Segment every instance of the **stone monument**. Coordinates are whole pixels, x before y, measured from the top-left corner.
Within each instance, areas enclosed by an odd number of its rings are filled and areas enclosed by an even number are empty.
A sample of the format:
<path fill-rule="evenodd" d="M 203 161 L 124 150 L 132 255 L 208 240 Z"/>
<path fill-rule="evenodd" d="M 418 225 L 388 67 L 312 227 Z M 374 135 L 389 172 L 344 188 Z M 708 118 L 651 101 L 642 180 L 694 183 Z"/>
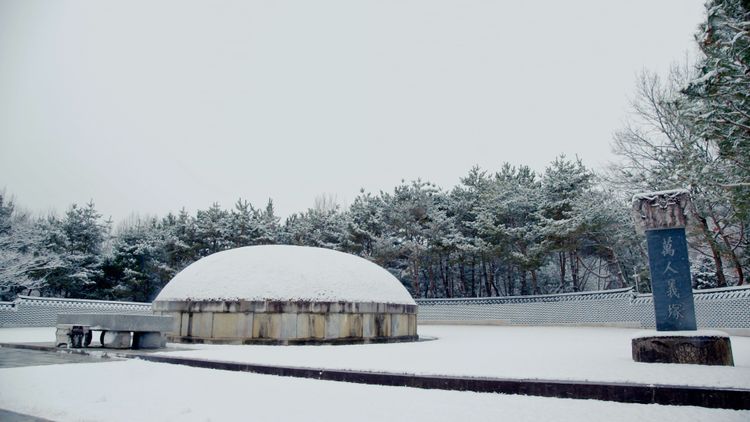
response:
<path fill-rule="evenodd" d="M 691 206 L 689 191 L 684 190 L 673 190 L 638 194 L 633 197 L 633 216 L 638 230 L 646 234 L 656 325 L 656 331 L 637 336 L 632 341 L 632 355 L 634 360 L 640 362 L 685 363 L 712 365 L 733 365 L 730 339 L 726 334 L 715 331 L 698 331 L 696 321 L 685 229 L 688 225 L 688 211 Z"/>

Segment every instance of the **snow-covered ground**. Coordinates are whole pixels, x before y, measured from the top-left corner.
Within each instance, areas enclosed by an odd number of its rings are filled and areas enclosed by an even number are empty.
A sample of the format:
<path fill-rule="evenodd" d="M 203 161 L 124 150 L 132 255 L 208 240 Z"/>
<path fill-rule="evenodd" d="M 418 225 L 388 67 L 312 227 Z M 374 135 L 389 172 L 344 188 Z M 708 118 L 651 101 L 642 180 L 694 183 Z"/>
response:
<path fill-rule="evenodd" d="M 428 421 L 487 420 L 583 422 L 588 421 L 750 421 L 750 412 L 690 407 L 626 404 L 588 400 L 574 400 L 364 385 L 221 371 L 129 360 L 0 369 L 0 408 L 61 421 L 150 421 L 295 420 Z M 433 337 L 437 340 L 409 343 L 342 346 L 191 346 L 192 351 L 166 351 L 171 355 L 281 365 L 418 373 L 520 378 L 583 379 L 602 381 L 634 381 L 651 383 L 750 387 L 750 338 L 732 337 L 736 367 L 730 368 L 681 365 L 640 364 L 630 361 L 630 338 L 637 330 L 597 328 L 454 326 L 420 326 L 420 335 Z M 0 329 L 0 342 L 49 342 L 54 336 L 54 328 Z"/>
<path fill-rule="evenodd" d="M 690 407 L 626 404 L 588 400 L 571 400 L 451 391 L 424 390 L 399 387 L 388 387 L 281 377 L 193 368 L 132 360 L 89 364 L 74 364 L 0 369 L 0 408 L 60 421 L 214 421 L 241 420 L 268 421 L 352 421 L 507 421 L 612 422 L 637 421 L 641 422 L 742 421 L 750 420 L 750 412 Z"/>
<path fill-rule="evenodd" d="M 0 328 L 0 342 L 9 343 L 40 342 L 55 342 L 55 327 L 24 327 L 22 328 Z"/>
<path fill-rule="evenodd" d="M 406 343 L 333 346 L 259 346 L 180 345 L 181 350 L 187 348 L 191 350 L 161 352 L 172 356 L 273 365 L 406 373 L 508 378 L 579 380 L 610 382 L 633 382 L 651 384 L 671 384 L 699 386 L 750 388 L 750 337 L 731 336 L 735 367 L 714 367 L 695 365 L 651 364 L 633 362 L 631 356 L 630 338 L 642 331 L 632 329 L 576 327 L 437 326 L 423 325 L 418 328 L 420 336 L 434 340 Z M 18 328 L 14 329 L 0 329 L 0 342 L 51 341 L 54 337 L 54 328 Z"/>
<path fill-rule="evenodd" d="M 334 346 L 297 346 L 291 347 L 198 345 L 192 351 L 166 352 L 171 355 L 216 360 L 257 363 L 261 364 L 422 374 L 460 375 L 483 377 L 553 379 L 578 380 L 750 388 L 750 337 L 731 337 L 736 367 L 712 367 L 696 365 L 652 364 L 634 362 L 631 357 L 631 337 L 640 330 L 612 328 L 554 327 L 450 326 L 434 326 L 424 325 L 419 327 L 420 336 L 437 338 L 436 340 L 411 343 Z"/>

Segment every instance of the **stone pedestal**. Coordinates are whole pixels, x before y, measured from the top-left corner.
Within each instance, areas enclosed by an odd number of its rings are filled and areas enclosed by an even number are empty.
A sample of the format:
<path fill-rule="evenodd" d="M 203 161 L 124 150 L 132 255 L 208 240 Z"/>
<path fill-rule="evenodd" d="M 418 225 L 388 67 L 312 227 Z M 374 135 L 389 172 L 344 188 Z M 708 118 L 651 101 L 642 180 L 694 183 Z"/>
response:
<path fill-rule="evenodd" d="M 698 332 L 694 335 L 671 335 L 667 332 L 663 332 L 657 335 L 632 338 L 632 359 L 637 362 L 660 363 L 670 363 L 712 365 L 734 366 L 730 338 L 725 336 L 702 335 Z"/>
<path fill-rule="evenodd" d="M 88 347 L 91 341 L 92 334 L 89 326 L 69 324 L 58 324 L 56 328 L 56 346 L 58 347 L 77 348 Z"/>
<path fill-rule="evenodd" d="M 128 331 L 103 331 L 100 339 L 103 347 L 119 349 L 126 349 L 131 347 L 132 334 Z"/>
<path fill-rule="evenodd" d="M 166 343 L 166 337 L 159 332 L 136 332 L 133 337 L 132 346 L 133 349 L 156 349 L 165 347 Z"/>

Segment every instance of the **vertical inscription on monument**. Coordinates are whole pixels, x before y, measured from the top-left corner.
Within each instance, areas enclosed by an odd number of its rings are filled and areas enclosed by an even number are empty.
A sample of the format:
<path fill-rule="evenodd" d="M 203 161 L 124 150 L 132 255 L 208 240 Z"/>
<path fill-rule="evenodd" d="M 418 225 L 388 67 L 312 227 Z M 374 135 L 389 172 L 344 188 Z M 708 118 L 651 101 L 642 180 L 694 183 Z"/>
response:
<path fill-rule="evenodd" d="M 647 242 L 657 329 L 659 331 L 697 330 L 695 315 L 687 247 L 684 228 L 672 228 L 670 229 L 654 229 L 646 231 Z"/>

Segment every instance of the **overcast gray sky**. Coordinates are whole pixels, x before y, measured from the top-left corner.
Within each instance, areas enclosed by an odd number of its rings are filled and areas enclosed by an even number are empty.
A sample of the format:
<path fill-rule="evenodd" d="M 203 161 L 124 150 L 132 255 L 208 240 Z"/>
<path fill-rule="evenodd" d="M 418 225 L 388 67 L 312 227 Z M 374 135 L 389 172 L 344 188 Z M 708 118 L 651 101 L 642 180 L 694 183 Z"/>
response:
<path fill-rule="evenodd" d="M 0 1 L 0 185 L 22 205 L 34 211 L 64 210 L 72 203 L 93 199 L 102 213 L 119 221 L 132 213 L 163 215 L 170 210 L 207 208 L 214 200 L 229 208 L 239 196 L 261 206 L 271 196 L 281 216 L 307 209 L 318 194 L 333 194 L 346 205 L 363 188 L 368 191 L 390 190 L 403 179 L 427 179 L 449 189 L 475 164 L 494 171 L 505 161 L 542 170 L 557 154 L 577 155 L 595 169 L 614 159 L 610 151 L 611 136 L 625 118 L 638 72 L 645 68 L 661 72 L 693 50 L 693 35 L 703 16 L 703 0 L 560 1 L 408 0 L 122 1 Z"/>

